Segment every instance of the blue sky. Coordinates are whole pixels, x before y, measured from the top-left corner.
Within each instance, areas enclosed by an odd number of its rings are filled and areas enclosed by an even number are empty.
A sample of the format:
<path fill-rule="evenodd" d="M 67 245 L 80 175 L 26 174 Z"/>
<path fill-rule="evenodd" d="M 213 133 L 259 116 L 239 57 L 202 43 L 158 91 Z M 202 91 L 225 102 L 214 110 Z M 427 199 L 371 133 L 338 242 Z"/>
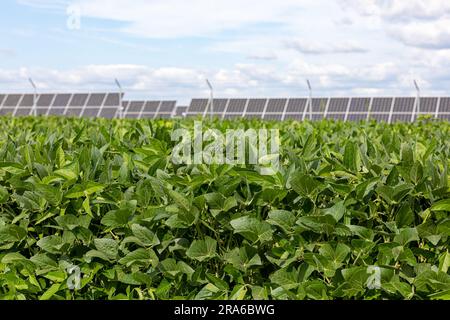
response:
<path fill-rule="evenodd" d="M 450 82 L 450 3 L 444 0 L 314 0 L 184 0 L 7 0 L 0 4 L 0 91 L 29 91 L 27 77 L 32 77 L 41 91 L 57 92 L 61 91 L 114 90 L 114 77 L 120 80 L 129 98 L 173 98 L 183 102 L 193 97 L 203 97 L 208 94 L 204 79 L 208 77 L 214 86 L 218 96 L 252 97 L 303 96 L 307 94 L 305 80 L 310 78 L 316 96 L 414 95 L 413 80 L 417 79 L 426 95 L 447 95 Z"/>

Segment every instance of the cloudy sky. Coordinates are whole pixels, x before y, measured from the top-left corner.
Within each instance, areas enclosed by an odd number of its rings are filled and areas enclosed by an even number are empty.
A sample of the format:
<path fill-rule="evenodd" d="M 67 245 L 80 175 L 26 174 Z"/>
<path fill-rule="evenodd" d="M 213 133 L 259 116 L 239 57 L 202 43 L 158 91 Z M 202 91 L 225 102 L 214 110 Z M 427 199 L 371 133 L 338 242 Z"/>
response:
<path fill-rule="evenodd" d="M 448 95 L 450 86 L 450 2 L 445 0 L 188 0 L 5 0 L 0 3 L 0 91 L 29 91 L 27 77 L 32 77 L 41 91 L 60 91 L 115 90 L 114 77 L 120 80 L 129 98 L 175 98 L 183 102 L 193 97 L 207 96 L 206 77 L 213 83 L 218 96 L 254 97 L 307 96 L 305 80 L 310 79 L 316 96 L 414 95 L 413 80 L 417 79 L 425 95 Z"/>

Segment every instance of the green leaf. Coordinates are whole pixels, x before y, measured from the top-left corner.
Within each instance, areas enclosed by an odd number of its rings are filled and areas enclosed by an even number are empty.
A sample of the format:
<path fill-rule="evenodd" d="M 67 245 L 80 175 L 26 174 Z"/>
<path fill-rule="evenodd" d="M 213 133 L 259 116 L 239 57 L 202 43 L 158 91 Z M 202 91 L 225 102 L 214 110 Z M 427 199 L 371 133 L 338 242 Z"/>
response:
<path fill-rule="evenodd" d="M 400 232 L 394 238 L 394 242 L 396 242 L 404 246 L 410 242 L 417 241 L 419 241 L 419 234 L 416 228 L 405 228 L 399 230 Z"/>
<path fill-rule="evenodd" d="M 116 240 L 111 239 L 107 238 L 104 238 L 100 239 L 94 239 L 94 243 L 97 250 L 105 255 L 108 259 L 112 260 L 116 258 L 118 254 L 118 248 L 119 246 Z"/>
<path fill-rule="evenodd" d="M 189 258 L 200 261 L 200 262 L 212 259 L 216 256 L 217 241 L 209 237 L 205 237 L 205 240 L 197 240 L 193 241 L 191 245 L 187 251 L 186 250 L 186 254 Z"/>
<path fill-rule="evenodd" d="M 262 222 L 255 218 L 247 217 L 249 216 L 245 216 L 234 220 L 233 219 L 230 223 L 235 233 L 241 234 L 243 237 L 252 242 L 256 242 L 259 241 L 263 243 L 272 240 L 272 236 L 273 232 L 270 226 L 267 222 Z"/>
<path fill-rule="evenodd" d="M 438 202 L 434 204 L 431 208 L 432 211 L 449 211 L 450 213 L 450 199 L 446 199 L 444 200 L 438 201 Z"/>
<path fill-rule="evenodd" d="M 70 199 L 74 199 L 79 198 L 93 194 L 104 190 L 105 186 L 101 184 L 94 182 L 90 181 L 85 183 L 76 185 L 66 193 L 65 197 Z"/>

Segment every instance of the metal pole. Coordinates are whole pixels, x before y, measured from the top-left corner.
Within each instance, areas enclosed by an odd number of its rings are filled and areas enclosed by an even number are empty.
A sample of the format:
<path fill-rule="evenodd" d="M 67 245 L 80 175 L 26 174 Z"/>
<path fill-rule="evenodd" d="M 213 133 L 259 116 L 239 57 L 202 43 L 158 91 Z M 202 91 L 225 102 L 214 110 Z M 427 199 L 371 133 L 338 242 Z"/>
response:
<path fill-rule="evenodd" d="M 121 85 L 117 78 L 116 77 L 115 82 L 116 84 L 119 89 L 119 104 L 120 104 L 118 109 L 119 111 L 119 119 L 123 119 L 124 118 L 123 111 L 123 103 L 122 98 L 123 94 L 123 90 Z"/>
<path fill-rule="evenodd" d="M 206 82 L 210 90 L 210 119 L 213 120 L 214 110 L 214 91 L 212 86 L 208 79 L 206 79 Z"/>
<path fill-rule="evenodd" d="M 33 116 L 37 116 L 37 112 L 36 108 L 37 104 L 37 88 L 35 84 L 31 78 L 28 78 L 29 81 L 34 90 L 33 103 L 33 104 L 31 112 Z"/>
<path fill-rule="evenodd" d="M 415 119 L 416 114 L 420 114 L 420 110 L 421 108 L 420 104 L 421 96 L 421 91 L 419 86 L 416 80 L 414 80 L 414 85 L 416 89 L 417 93 L 416 101 L 415 104 L 414 111 L 412 115 L 411 121 L 412 123 Z"/>
<path fill-rule="evenodd" d="M 311 122 L 313 118 L 312 113 L 312 87 L 310 82 L 307 78 L 306 82 L 307 80 L 307 84 L 309 91 L 309 115 Z"/>

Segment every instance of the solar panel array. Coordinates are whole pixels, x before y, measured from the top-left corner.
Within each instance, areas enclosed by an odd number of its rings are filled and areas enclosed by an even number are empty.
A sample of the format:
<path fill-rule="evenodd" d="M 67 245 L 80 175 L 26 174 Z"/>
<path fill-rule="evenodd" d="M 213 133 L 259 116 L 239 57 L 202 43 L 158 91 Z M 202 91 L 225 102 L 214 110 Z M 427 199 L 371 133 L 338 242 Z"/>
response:
<path fill-rule="evenodd" d="M 223 119 L 244 118 L 254 118 L 268 120 L 300 120 L 309 119 L 310 113 L 310 104 L 312 107 L 311 114 L 312 120 L 331 119 L 350 121 L 368 120 L 372 119 L 389 122 L 404 121 L 408 122 L 413 121 L 420 115 L 430 115 L 436 118 L 450 120 L 450 97 L 424 97 L 419 100 L 411 97 L 384 97 L 366 98 L 358 97 L 354 98 L 345 97 L 341 98 L 314 98 L 310 100 L 306 98 L 279 98 L 275 99 L 257 98 L 248 99 L 244 98 L 220 99 L 213 99 L 213 116 Z M 50 115 L 97 118 L 115 118 L 120 116 L 131 119 L 147 119 L 202 116 L 210 116 L 210 99 L 192 99 L 190 106 L 177 106 L 177 101 L 122 101 L 123 93 L 59 93 L 55 94 L 0 94 L 0 116 L 10 114 L 14 116 L 22 116 L 31 115 L 34 107 L 38 115 Z M 415 110 L 418 103 L 420 112 L 416 114 Z"/>
<path fill-rule="evenodd" d="M 77 93 L 75 94 L 39 94 L 35 96 L 34 94 L 8 94 L 4 95 L 0 94 L 0 115 L 26 116 L 31 115 L 34 107 L 36 111 L 37 115 L 46 115 L 82 117 L 90 117 L 115 118 L 117 114 L 123 94 L 117 93 Z"/>
<path fill-rule="evenodd" d="M 145 119 L 168 118 L 173 118 L 176 114 L 176 101 L 123 101 L 123 117 L 131 119 Z"/>
<path fill-rule="evenodd" d="M 286 120 L 290 119 L 299 120 L 309 119 L 310 112 L 309 104 L 312 108 L 311 116 L 313 120 L 330 119 L 349 121 L 369 120 L 373 119 L 381 121 L 391 122 L 402 121 L 406 122 L 413 121 L 420 115 L 428 115 L 442 119 L 450 119 L 450 98 L 429 97 L 421 98 L 419 104 L 418 99 L 409 97 L 401 97 L 397 98 L 387 97 L 365 98 L 355 97 L 357 98 L 313 98 L 310 103 L 308 98 L 272 99 L 213 99 L 213 116 L 223 119 L 242 118 L 257 118 L 267 120 Z M 211 111 L 209 99 L 193 99 L 185 113 L 187 117 L 209 115 Z M 415 113 L 415 108 L 418 102 L 420 112 Z"/>

